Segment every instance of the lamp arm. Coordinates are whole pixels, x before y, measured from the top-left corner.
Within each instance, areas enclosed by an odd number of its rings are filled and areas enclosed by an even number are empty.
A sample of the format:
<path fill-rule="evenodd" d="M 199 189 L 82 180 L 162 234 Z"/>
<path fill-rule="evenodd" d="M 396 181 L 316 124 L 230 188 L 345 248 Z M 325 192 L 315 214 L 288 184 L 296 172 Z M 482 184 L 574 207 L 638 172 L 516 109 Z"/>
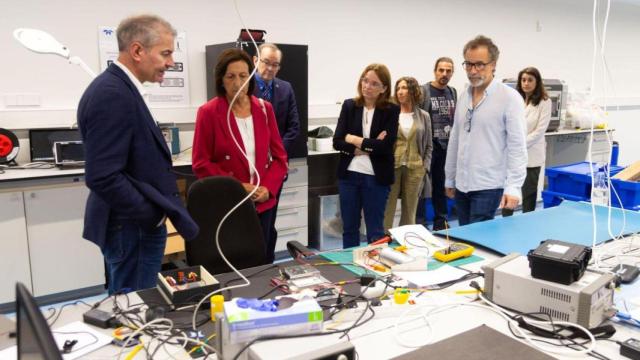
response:
<path fill-rule="evenodd" d="M 90 74 L 92 78 L 96 78 L 98 76 L 97 75 L 81 58 L 77 56 L 73 56 L 68 59 L 70 64 L 74 64 L 79 66 L 89 74 Z"/>

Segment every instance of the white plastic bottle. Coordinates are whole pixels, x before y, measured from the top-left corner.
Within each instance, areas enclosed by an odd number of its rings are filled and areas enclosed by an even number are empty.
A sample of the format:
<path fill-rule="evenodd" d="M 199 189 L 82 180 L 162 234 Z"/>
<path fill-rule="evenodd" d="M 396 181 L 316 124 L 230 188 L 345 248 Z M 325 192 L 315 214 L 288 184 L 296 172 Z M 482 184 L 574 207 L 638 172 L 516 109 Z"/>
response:
<path fill-rule="evenodd" d="M 607 184 L 606 177 L 604 172 L 601 168 L 594 176 L 594 183 L 592 187 L 591 198 L 591 203 L 598 205 L 608 206 L 609 190 Z"/>

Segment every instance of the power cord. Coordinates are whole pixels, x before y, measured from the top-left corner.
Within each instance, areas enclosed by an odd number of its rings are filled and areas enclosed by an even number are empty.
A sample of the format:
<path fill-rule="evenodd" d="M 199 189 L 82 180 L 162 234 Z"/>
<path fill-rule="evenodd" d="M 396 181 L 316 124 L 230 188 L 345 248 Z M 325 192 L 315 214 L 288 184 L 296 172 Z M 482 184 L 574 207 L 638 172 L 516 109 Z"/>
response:
<path fill-rule="evenodd" d="M 248 162 L 250 168 L 256 176 L 256 184 L 250 193 L 237 204 L 229 210 L 225 216 L 221 220 L 216 229 L 215 240 L 217 250 L 223 260 L 244 282 L 244 283 L 214 290 L 202 298 L 195 307 L 192 319 L 192 327 L 194 331 L 197 330 L 196 323 L 196 317 L 200 306 L 212 296 L 226 290 L 250 286 L 251 282 L 230 262 L 224 254 L 221 248 L 219 238 L 221 228 L 229 216 L 241 206 L 244 202 L 249 201 L 258 189 L 262 180 L 253 162 L 248 156 L 236 138 L 232 129 L 230 119 L 233 105 L 246 87 L 253 78 L 257 70 L 255 66 L 253 71 L 234 96 L 231 101 L 226 115 L 227 125 L 233 141 L 237 148 Z M 260 62 L 260 52 L 254 38 L 245 23 L 239 11 L 237 1 L 234 0 L 234 7 L 241 23 L 243 27 L 247 32 L 256 50 L 257 61 Z"/>

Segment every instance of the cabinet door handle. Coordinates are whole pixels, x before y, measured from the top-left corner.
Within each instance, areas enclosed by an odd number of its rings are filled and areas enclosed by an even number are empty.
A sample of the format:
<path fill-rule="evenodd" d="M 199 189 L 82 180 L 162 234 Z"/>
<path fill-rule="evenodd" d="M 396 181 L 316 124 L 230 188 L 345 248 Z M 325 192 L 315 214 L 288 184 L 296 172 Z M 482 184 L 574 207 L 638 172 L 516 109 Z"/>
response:
<path fill-rule="evenodd" d="M 298 213 L 298 210 L 295 209 L 291 210 L 280 211 L 278 214 L 278 215 L 283 216 L 294 215 Z"/>
<path fill-rule="evenodd" d="M 34 199 L 35 197 L 36 199 L 36 194 L 33 192 L 30 193 L 30 198 Z"/>
<path fill-rule="evenodd" d="M 286 234 L 281 237 L 285 238 L 292 238 L 297 239 L 299 237 L 300 231 L 296 231 L 294 232 L 293 232 Z"/>

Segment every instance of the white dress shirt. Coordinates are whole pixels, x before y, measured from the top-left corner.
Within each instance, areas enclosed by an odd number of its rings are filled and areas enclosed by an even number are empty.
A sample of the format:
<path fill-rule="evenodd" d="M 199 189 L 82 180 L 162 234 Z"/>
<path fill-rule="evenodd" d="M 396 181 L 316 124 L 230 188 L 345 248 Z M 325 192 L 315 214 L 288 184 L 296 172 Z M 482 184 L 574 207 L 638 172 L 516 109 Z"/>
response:
<path fill-rule="evenodd" d="M 541 100 L 537 107 L 530 103 L 525 108 L 525 113 L 527 132 L 526 141 L 528 158 L 527 167 L 545 167 L 546 148 L 545 133 L 550 122 L 552 101 L 549 99 Z"/>
<path fill-rule="evenodd" d="M 468 87 L 460 96 L 456 109 L 453 127 L 448 145 L 445 169 L 446 178 L 445 183 L 446 188 L 455 188 L 463 192 L 497 189 L 504 189 L 504 194 L 521 197 L 521 187 L 525 179 L 527 159 L 525 135 L 524 101 L 518 92 L 494 78 L 485 90 L 483 98 L 473 107 L 472 87 Z"/>
<path fill-rule="evenodd" d="M 371 160 L 368 154 L 360 155 L 354 157 L 346 170 L 362 173 L 368 175 L 375 175 L 375 174 Z M 363 138 L 369 138 L 375 108 L 370 110 L 364 107 L 363 112 L 362 124 L 363 132 Z"/>
<path fill-rule="evenodd" d="M 253 121 L 252 115 L 244 118 L 236 117 L 236 121 L 242 140 L 247 157 L 250 163 L 255 165 L 255 141 Z M 249 165 L 251 183 L 253 183 L 254 178 L 255 174 L 254 166 Z"/>
<path fill-rule="evenodd" d="M 399 127 L 405 137 L 408 138 L 410 132 L 414 122 L 413 113 L 413 112 L 409 113 L 400 113 L 399 118 Z"/>
<path fill-rule="evenodd" d="M 128 77 L 130 80 L 134 85 L 144 100 L 149 109 L 149 105 L 148 101 L 149 95 L 147 92 L 145 87 L 127 67 L 123 64 L 116 60 L 115 62 L 114 60 L 114 65 L 118 66 Z"/>

